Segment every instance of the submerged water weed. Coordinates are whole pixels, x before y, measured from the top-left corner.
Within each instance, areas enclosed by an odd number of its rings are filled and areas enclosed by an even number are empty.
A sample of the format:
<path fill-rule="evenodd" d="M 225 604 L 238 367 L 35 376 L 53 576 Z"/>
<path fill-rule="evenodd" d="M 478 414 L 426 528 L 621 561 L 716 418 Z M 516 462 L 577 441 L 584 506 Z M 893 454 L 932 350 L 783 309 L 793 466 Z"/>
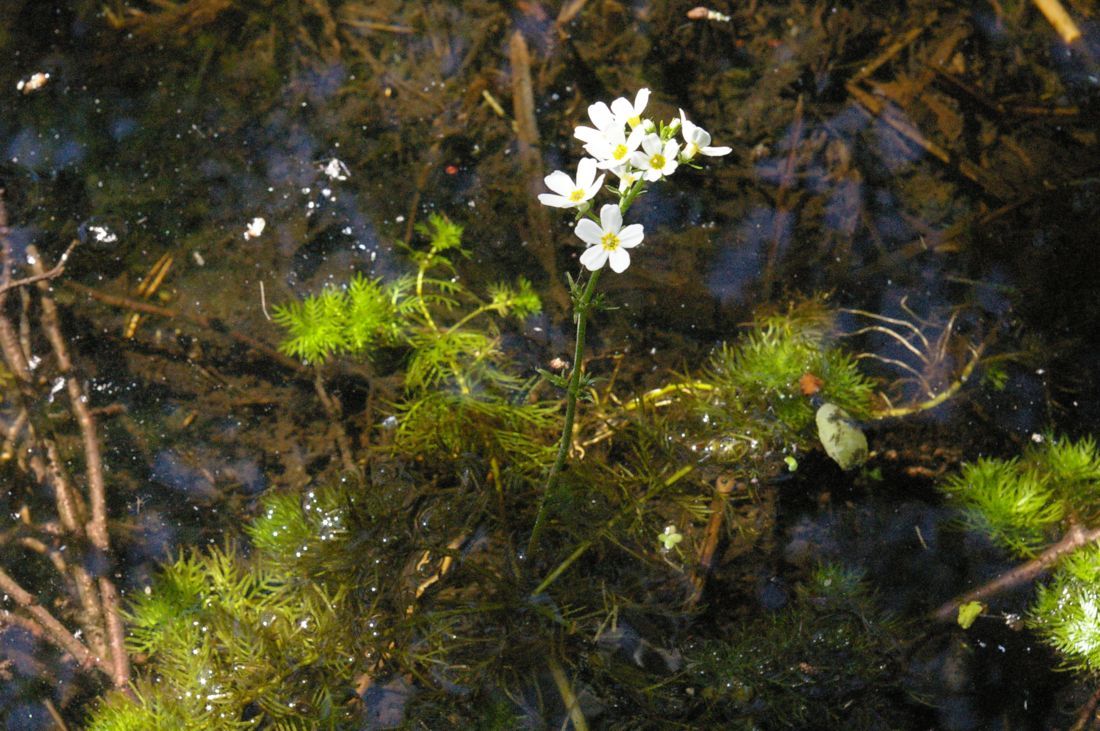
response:
<path fill-rule="evenodd" d="M 579 260 L 589 273 L 586 283 L 582 278 L 570 281 L 577 330 L 572 369 L 568 377 L 547 376 L 565 390 L 566 412 L 556 459 L 548 475 L 542 500 L 529 541 L 529 551 L 536 548 L 545 522 L 549 496 L 568 456 L 576 413 L 576 403 L 587 382 L 582 367 L 588 318 L 595 307 L 596 288 L 605 263 L 616 273 L 623 273 L 632 262 L 628 250 L 643 243 L 644 230 L 641 224 L 631 224 L 623 228 L 624 217 L 637 197 L 646 191 L 645 184 L 664 180 L 682 164 L 691 165 L 695 155 L 722 156 L 732 151 L 727 147 L 711 147 L 709 133 L 688 123 L 682 109 L 678 118 L 659 124 L 643 116 L 651 92 L 645 88 L 639 90 L 633 102 L 625 98 L 617 98 L 609 105 L 601 101 L 589 106 L 588 113 L 593 126 L 578 126 L 574 133 L 590 157 L 581 158 L 575 180 L 560 170 L 552 173 L 544 180 L 554 194 L 541 194 L 538 200 L 549 206 L 577 210 L 575 234 L 587 245 Z M 606 188 L 619 199 L 616 203 L 602 205 L 598 219 L 593 212 L 593 200 L 605 176 L 595 177 L 596 169 L 603 169 L 621 179 L 618 188 Z M 686 148 L 676 138 L 678 132 L 683 135 Z"/>
<path fill-rule="evenodd" d="M 1041 444 L 1031 446 L 1022 457 L 1009 460 L 984 458 L 963 466 L 960 473 L 948 479 L 940 488 L 959 501 L 968 526 L 987 535 L 998 544 L 1021 557 L 1032 557 L 1045 546 L 1058 538 L 1059 531 L 1075 525 L 1093 527 L 1100 519 L 1100 454 L 1092 437 L 1075 441 L 1064 438 L 1044 437 Z"/>
<path fill-rule="evenodd" d="M 1028 625 L 1061 654 L 1064 668 L 1094 674 L 1100 669 L 1100 533 L 1097 496 L 1100 491 L 1100 452 L 1092 436 L 1076 440 L 1048 435 L 1040 437 L 1018 459 L 983 459 L 963 466 L 961 473 L 948 479 L 941 489 L 961 502 L 968 526 L 989 536 L 995 543 L 1029 561 L 941 608 L 938 613 L 943 616 L 968 599 L 984 598 L 996 591 L 1033 580 L 1053 565 L 1057 566 L 1051 579 L 1039 587 L 1028 615 Z"/>
<path fill-rule="evenodd" d="M 903 658 L 896 642 L 901 626 L 877 606 L 859 574 L 834 565 L 820 568 L 797 591 L 792 605 L 737 629 L 729 639 L 708 641 L 690 649 L 685 658 L 689 678 L 702 688 L 698 693 L 711 724 L 727 724 L 731 728 L 802 728 L 808 724 L 816 728 L 898 728 L 903 716 L 905 692 L 896 671 Z"/>
<path fill-rule="evenodd" d="M 371 356 L 383 348 L 400 349 L 404 357 L 405 398 L 397 403 L 396 447 L 415 455 L 434 453 L 455 457 L 467 452 L 498 458 L 510 455 L 529 469 L 539 469 L 550 460 L 542 433 L 554 425 L 555 405 L 525 402 L 520 398 L 526 383 L 512 372 L 499 346 L 499 328 L 495 318 L 511 317 L 521 321 L 541 310 L 541 301 L 530 282 L 520 276 L 514 283 L 500 282 L 489 287 L 486 298 L 478 297 L 454 277 L 454 258 L 468 255 L 462 247 L 462 227 L 443 216 L 434 215 L 416 229 L 427 241 L 427 247 L 405 246 L 406 253 L 417 270 L 388 283 L 356 274 L 344 288 L 327 287 L 319 293 L 275 308 L 274 319 L 288 332 L 280 349 L 309 363 L 319 364 L 335 354 Z"/>

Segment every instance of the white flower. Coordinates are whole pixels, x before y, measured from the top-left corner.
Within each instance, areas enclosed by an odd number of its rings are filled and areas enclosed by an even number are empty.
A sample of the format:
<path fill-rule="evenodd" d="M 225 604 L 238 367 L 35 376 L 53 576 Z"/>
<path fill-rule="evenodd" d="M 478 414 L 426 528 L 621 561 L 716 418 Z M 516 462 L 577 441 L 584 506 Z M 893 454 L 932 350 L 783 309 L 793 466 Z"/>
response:
<path fill-rule="evenodd" d="M 627 250 L 640 244 L 643 238 L 643 226 L 639 224 L 632 224 L 622 229 L 622 214 L 617 204 L 605 204 L 600 211 L 600 225 L 588 218 L 583 219 L 576 224 L 575 233 L 589 246 L 580 257 L 581 262 L 589 271 L 596 271 L 609 261 L 611 269 L 617 273 L 625 271 L 630 263 L 630 256 Z"/>
<path fill-rule="evenodd" d="M 575 128 L 574 136 L 586 143 L 585 147 L 604 138 L 617 127 L 622 127 L 624 120 L 617 119 L 607 104 L 601 101 L 588 106 L 588 115 L 595 127 L 579 126 Z"/>
<path fill-rule="evenodd" d="M 649 89 L 643 87 L 637 93 L 633 103 L 624 98 L 619 98 L 613 101 L 611 105 L 611 110 L 617 119 L 624 123 L 629 124 L 631 128 L 639 127 L 642 123 L 641 115 L 647 104 L 650 93 Z"/>
<path fill-rule="evenodd" d="M 641 143 L 644 133 L 640 128 L 635 128 L 627 137 L 621 128 L 616 127 L 585 145 L 585 149 L 597 160 L 597 166 L 602 169 L 620 170 L 626 167 L 630 160 L 631 155 L 636 151 Z"/>
<path fill-rule="evenodd" d="M 569 208 L 578 207 L 595 196 L 602 186 L 605 175 L 601 175 L 596 179 L 597 166 L 596 161 L 590 158 L 582 158 L 579 163 L 577 175 L 575 180 L 569 177 L 567 173 L 560 171 L 556 171 L 545 177 L 545 184 L 555 193 L 551 194 L 544 193 L 538 196 L 540 202 L 549 206 L 561 208 Z"/>
<path fill-rule="evenodd" d="M 677 157 L 679 146 L 675 140 L 661 141 L 660 136 L 656 134 L 649 134 L 642 139 L 642 151 L 637 151 L 631 155 L 631 164 L 643 172 L 644 179 L 651 182 L 672 174 L 678 166 Z"/>
<path fill-rule="evenodd" d="M 707 131 L 687 120 L 682 109 L 680 109 L 680 117 L 685 145 L 682 156 L 683 161 L 689 161 L 697 154 L 702 154 L 708 156 L 721 156 L 730 153 L 732 148 L 725 146 L 714 147 L 710 146 L 711 136 Z"/>

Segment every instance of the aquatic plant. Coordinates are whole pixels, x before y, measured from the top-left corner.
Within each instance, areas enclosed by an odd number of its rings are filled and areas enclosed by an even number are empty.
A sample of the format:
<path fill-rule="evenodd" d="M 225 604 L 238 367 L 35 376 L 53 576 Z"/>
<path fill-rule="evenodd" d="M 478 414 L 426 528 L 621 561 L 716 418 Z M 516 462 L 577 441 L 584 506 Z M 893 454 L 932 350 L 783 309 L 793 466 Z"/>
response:
<path fill-rule="evenodd" d="M 706 641 L 690 649 L 685 656 L 686 669 L 712 722 L 739 728 L 897 728 L 902 722 L 905 696 L 898 670 L 902 658 L 897 640 L 905 627 L 879 608 L 860 574 L 833 564 L 817 568 L 797 589 L 790 606 L 742 626 L 733 638 Z"/>
<path fill-rule="evenodd" d="M 944 482 L 941 487 L 962 509 L 967 526 L 987 535 L 998 544 L 1020 557 L 1031 558 L 1073 524 L 1094 525 L 1100 515 L 1100 454 L 1094 440 L 1088 437 L 1075 441 L 1062 437 L 1044 437 L 1041 444 L 1031 446 L 1021 458 L 1005 459 L 982 458 L 963 466 L 960 472 Z"/>
<path fill-rule="evenodd" d="M 581 159 L 575 179 L 560 170 L 546 176 L 545 183 L 554 193 L 539 195 L 540 202 L 553 207 L 576 210 L 575 234 L 587 245 L 579 260 L 589 272 L 588 279 L 569 279 L 576 326 L 576 336 L 572 368 L 567 378 L 545 374 L 555 384 L 565 389 L 565 417 L 556 458 L 547 478 L 544 493 L 528 544 L 530 550 L 536 549 L 546 519 L 547 501 L 569 454 L 578 398 L 589 383 L 582 370 L 588 317 L 602 304 L 596 296 L 597 285 L 605 263 L 616 273 L 624 272 L 632 261 L 628 250 L 642 244 L 644 230 L 641 224 L 622 226 L 624 217 L 637 197 L 646 191 L 645 184 L 664 180 L 682 164 L 690 166 L 697 155 L 722 156 L 730 152 L 732 148 L 709 146 L 710 134 L 687 121 L 682 109 L 679 118 L 657 124 L 643 116 L 651 91 L 642 87 L 632 102 L 620 96 L 609 105 L 601 101 L 589 106 L 588 113 L 594 127 L 578 126 L 574 133 L 590 156 Z M 620 178 L 618 188 L 607 187 L 618 199 L 617 203 L 602 205 L 598 219 L 593 213 L 593 200 L 607 174 L 595 177 L 597 168 L 606 170 Z M 676 137 L 677 132 L 682 133 L 685 144 L 682 148 Z"/>
<path fill-rule="evenodd" d="M 525 402 L 521 397 L 527 386 L 511 369 L 499 346 L 499 328 L 495 318 L 511 317 L 520 321 L 540 311 L 541 303 L 530 282 L 521 276 L 514 283 L 500 282 L 490 286 L 485 298 L 478 297 L 455 278 L 454 258 L 468 255 L 462 246 L 462 226 L 436 213 L 416 228 L 427 246 L 405 245 L 405 253 L 417 269 L 388 283 L 356 273 L 344 287 L 327 287 L 319 293 L 274 308 L 274 320 L 288 332 L 280 346 L 283 352 L 316 365 L 337 354 L 371 358 L 383 350 L 400 350 L 405 397 L 396 404 L 396 446 L 412 454 L 438 453 L 455 457 L 468 452 L 494 457 L 515 456 L 514 462 L 535 470 L 549 458 L 540 433 L 553 425 L 555 405 Z"/>
<path fill-rule="evenodd" d="M 1003 548 L 1030 560 L 943 606 L 935 614 L 945 620 L 957 611 L 960 624 L 993 594 L 1029 582 L 1053 568 L 1053 576 L 1038 587 L 1026 623 L 1061 654 L 1064 668 L 1094 674 L 1100 667 L 1100 545 L 1100 450 L 1092 436 L 1076 440 L 1046 435 L 1015 459 L 984 458 L 965 466 L 940 487 L 963 507 L 967 526 L 984 533 Z"/>

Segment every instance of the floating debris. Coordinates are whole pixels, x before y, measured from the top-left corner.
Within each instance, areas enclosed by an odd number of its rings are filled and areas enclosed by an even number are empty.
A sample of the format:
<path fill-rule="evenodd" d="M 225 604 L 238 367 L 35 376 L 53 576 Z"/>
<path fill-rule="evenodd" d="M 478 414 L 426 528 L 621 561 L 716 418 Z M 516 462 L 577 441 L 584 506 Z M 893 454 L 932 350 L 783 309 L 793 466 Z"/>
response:
<path fill-rule="evenodd" d="M 259 237 L 265 229 L 266 225 L 265 219 L 261 217 L 255 217 L 250 221 L 244 234 L 244 238 L 247 240 Z"/>
<path fill-rule="evenodd" d="M 36 72 L 26 79 L 20 80 L 17 84 L 17 90 L 25 94 L 29 94 L 40 89 L 46 85 L 50 78 L 50 73 L 46 72 Z"/>

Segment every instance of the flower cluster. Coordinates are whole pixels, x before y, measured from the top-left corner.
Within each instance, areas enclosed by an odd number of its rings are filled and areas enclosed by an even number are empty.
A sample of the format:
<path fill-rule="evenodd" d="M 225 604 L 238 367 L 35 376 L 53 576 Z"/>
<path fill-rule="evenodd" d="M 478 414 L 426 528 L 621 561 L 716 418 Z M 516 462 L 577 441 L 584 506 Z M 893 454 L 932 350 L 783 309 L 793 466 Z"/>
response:
<path fill-rule="evenodd" d="M 623 227 L 622 215 L 647 183 L 657 182 L 669 176 L 682 164 L 689 164 L 698 155 L 719 156 L 728 154 L 732 148 L 711 146 L 711 134 L 686 119 L 682 108 L 678 118 L 658 125 L 643 116 L 650 94 L 648 88 L 639 90 L 633 102 L 620 97 L 611 103 L 597 102 L 587 109 L 593 126 L 580 126 L 574 131 L 589 157 L 581 158 L 575 178 L 562 171 L 555 171 L 544 179 L 552 193 L 539 194 L 539 201 L 548 206 L 578 210 L 578 222 L 574 232 L 588 247 L 581 257 L 581 262 L 589 271 L 597 271 L 606 263 L 618 274 L 630 265 L 629 249 L 641 243 L 644 229 L 639 223 Z M 618 178 L 619 204 L 607 204 L 601 207 L 598 221 L 592 211 L 592 200 L 601 189 L 609 172 Z"/>

